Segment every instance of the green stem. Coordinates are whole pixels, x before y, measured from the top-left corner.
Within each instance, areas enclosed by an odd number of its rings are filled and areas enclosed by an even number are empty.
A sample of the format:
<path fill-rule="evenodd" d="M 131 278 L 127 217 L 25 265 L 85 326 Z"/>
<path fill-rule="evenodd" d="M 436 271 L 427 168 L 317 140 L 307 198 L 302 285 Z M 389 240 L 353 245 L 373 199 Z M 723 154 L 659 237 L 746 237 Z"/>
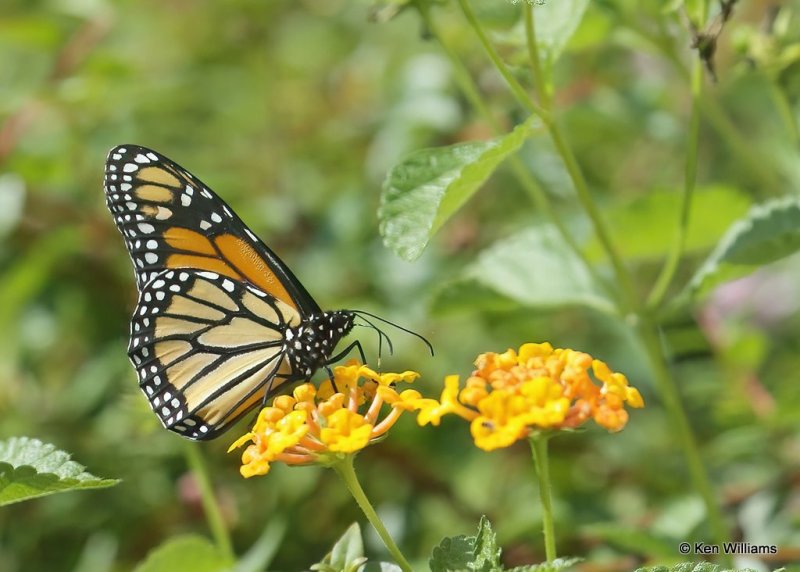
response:
<path fill-rule="evenodd" d="M 217 545 L 221 552 L 232 560 L 235 558 L 230 537 L 224 523 L 220 508 L 213 491 L 207 467 L 197 444 L 187 442 L 183 445 L 187 462 L 199 486 L 205 515 Z"/>
<path fill-rule="evenodd" d="M 459 0 L 459 4 L 467 20 L 475 32 L 488 56 L 508 84 L 512 92 L 521 104 L 532 113 L 537 114 L 543 121 L 575 187 L 578 198 L 591 221 L 599 240 L 609 257 L 618 282 L 622 287 L 622 307 L 625 312 L 634 310 L 638 305 L 631 279 L 613 242 L 597 207 L 592 198 L 585 180 L 572 151 L 561 132 L 558 124 L 552 117 L 549 111 L 537 105 L 511 74 L 489 41 L 479 21 L 472 10 L 468 0 Z M 529 40 L 528 47 L 532 58 L 540 62 L 537 46 Z"/>
<path fill-rule="evenodd" d="M 639 304 L 631 278 L 613 241 L 606 224 L 602 217 L 599 209 L 593 199 L 583 175 L 571 148 L 567 143 L 557 123 L 553 122 L 548 126 L 552 140 L 560 156 L 575 187 L 578 198 L 592 223 L 594 230 L 610 261 L 617 281 L 621 288 L 621 310 L 625 313 L 637 311 Z"/>
<path fill-rule="evenodd" d="M 691 81 L 692 106 L 687 145 L 687 151 L 684 175 L 684 183 L 679 218 L 675 238 L 664 265 L 648 298 L 647 306 L 651 309 L 656 308 L 662 301 L 678 267 L 685 245 L 696 181 L 699 148 L 700 126 L 700 102 L 703 96 L 703 65 L 699 58 L 695 58 Z"/>
<path fill-rule="evenodd" d="M 386 547 L 401 569 L 405 572 L 412 572 L 411 567 L 391 537 L 369 501 L 358 480 L 353 465 L 354 455 L 347 455 L 331 466 L 342 479 L 350 492 L 368 520 L 383 541 Z"/>
<path fill-rule="evenodd" d="M 526 40 L 529 59 L 537 92 L 541 105 L 548 114 L 552 109 L 552 100 L 550 92 L 550 83 L 545 77 L 538 51 L 538 44 L 536 38 L 536 33 L 534 17 L 534 9 L 531 3 L 525 1 L 523 5 L 526 34 Z"/>
<path fill-rule="evenodd" d="M 667 412 L 672 430 L 684 453 L 691 480 L 704 502 L 712 538 L 716 544 L 720 545 L 729 539 L 727 529 L 701 454 L 676 386 L 669 372 L 655 325 L 644 316 L 638 330 L 650 361 L 656 387 Z M 730 565 L 730 557 L 722 557 Z"/>
<path fill-rule="evenodd" d="M 514 154 L 508 160 L 513 174 L 534 204 L 551 222 L 556 228 L 564 241 L 575 254 L 592 277 L 610 292 L 612 290 L 590 262 L 569 230 L 557 215 L 547 195 L 539 184 L 529 173 L 521 159 Z M 415 5 L 428 31 L 439 43 L 442 49 L 450 61 L 456 81 L 469 102 L 492 128 L 493 133 L 497 136 L 503 133 L 500 125 L 492 114 L 465 66 L 458 55 L 444 39 L 431 16 L 428 4 L 423 1 L 416 1 Z"/>
<path fill-rule="evenodd" d="M 548 444 L 549 436 L 537 432 L 530 439 L 532 454 L 539 482 L 539 490 L 542 509 L 542 516 L 546 558 L 548 563 L 552 563 L 556 558 L 556 548 L 552 504 L 552 489 L 549 469 L 548 450 Z"/>
<path fill-rule="evenodd" d="M 475 14 L 468 0 L 458 0 L 462 11 L 465 17 L 477 35 L 481 44 L 497 70 L 503 77 L 514 95 L 520 104 L 531 113 L 535 114 L 542 118 L 544 122 L 549 122 L 549 114 L 532 100 L 530 96 L 527 92 L 510 72 L 507 67 L 497 53 L 488 38 Z"/>
<path fill-rule="evenodd" d="M 546 125 L 576 189 L 577 195 L 593 224 L 597 235 L 611 262 L 616 278 L 622 289 L 621 310 L 638 315 L 640 330 L 649 359 L 652 364 L 658 390 L 663 400 L 672 424 L 676 427 L 694 486 L 704 500 L 713 537 L 719 542 L 727 540 L 726 528 L 697 444 L 674 382 L 670 376 L 666 366 L 666 358 L 659 342 L 657 325 L 645 314 L 636 294 L 631 277 L 623 263 L 597 207 L 594 202 L 579 166 L 556 121 L 551 118 L 550 109 L 544 109 L 540 115 Z M 519 99 L 523 92 L 493 50 L 466 0 L 458 0 L 461 6 L 490 58 L 507 81 L 513 93 Z M 529 40 L 528 46 L 530 57 L 540 60 L 535 42 Z M 701 2 L 699 13 L 707 12 L 706 2 Z M 694 172 L 696 166 L 687 165 L 687 175 Z M 529 101 L 525 108 L 532 109 L 536 105 Z M 705 100 L 701 97 L 699 100 L 706 112 Z"/>

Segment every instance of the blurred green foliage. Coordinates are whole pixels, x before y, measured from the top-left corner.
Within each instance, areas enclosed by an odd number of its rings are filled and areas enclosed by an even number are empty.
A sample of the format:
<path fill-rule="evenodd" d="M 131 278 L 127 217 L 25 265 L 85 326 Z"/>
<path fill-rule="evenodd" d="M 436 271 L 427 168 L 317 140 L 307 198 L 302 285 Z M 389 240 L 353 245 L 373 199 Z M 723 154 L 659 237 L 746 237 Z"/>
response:
<path fill-rule="evenodd" d="M 381 244 L 377 219 L 382 180 L 393 166 L 415 149 L 487 139 L 493 132 L 460 91 L 450 63 L 414 10 L 400 2 L 324 1 L 5 0 L 0 7 L 0 436 L 29 435 L 71 452 L 94 474 L 123 479 L 117 488 L 50 497 L 0 510 L 0 571 L 129 570 L 164 539 L 186 533 L 208 534 L 196 484 L 187 472 L 181 439 L 160 429 L 139 390 L 124 351 L 135 289 L 128 255 L 104 205 L 101 180 L 105 153 L 115 144 L 130 142 L 156 148 L 203 178 L 289 264 L 324 308 L 365 308 L 421 332 L 437 347 L 435 360 L 411 336 L 395 335 L 396 356 L 384 358 L 384 368 L 422 371 L 421 390 L 436 393 L 444 373 L 468 374 L 476 354 L 540 340 L 589 352 L 627 374 L 649 403 L 618 436 L 592 430 L 551 442 L 560 554 L 582 556 L 604 570 L 628 570 L 642 563 L 678 561 L 677 542 L 707 536 L 701 505 L 688 487 L 685 463 L 655 392 L 641 347 L 625 321 L 610 314 L 600 297 L 550 305 L 504 278 L 502 270 L 528 252 L 535 272 L 537 249 L 564 248 L 525 233 L 541 217 L 509 170 L 504 167 L 442 228 L 416 263 L 404 262 Z M 662 316 L 662 338 L 728 523 L 738 539 L 780 545 L 800 561 L 800 358 L 800 261 L 795 255 Z M 693 34 L 682 15 L 682 2 L 583 1 L 584 17 L 563 13 L 551 25 L 576 28 L 568 44 L 549 44 L 560 122 L 643 295 L 655 279 L 671 241 L 687 150 Z M 696 208 L 673 295 L 684 286 L 733 221 L 753 204 L 800 189 L 798 102 L 800 95 L 800 4 L 794 0 L 775 6 L 759 0 L 740 4 L 720 37 L 714 59 L 718 82 L 708 81 L 702 104 Z M 543 560 L 536 484 L 525 445 L 487 455 L 474 448 L 463 424 L 447 418 L 438 430 L 417 428 L 411 418 L 401 421 L 384 443 L 358 456 L 360 479 L 399 544 L 421 570 L 442 537 L 473 532 L 481 514 L 490 516 L 507 566 Z M 238 554 L 245 553 L 271 524 L 285 531 L 270 570 L 300 570 L 319 560 L 360 514 L 333 473 L 314 468 L 275 467 L 266 478 L 241 480 L 237 456 L 224 453 L 234 434 L 203 446 Z M 525 119 L 453 3 L 441 3 L 432 12 L 449 44 L 457 51 L 501 124 L 510 127 Z M 594 261 L 602 258 L 576 202 L 571 183 L 547 136 L 532 136 L 518 154 Z M 474 0 L 475 9 L 516 76 L 529 85 L 519 5 L 499 0 Z M 381 543 L 367 533 L 366 553 L 382 557 Z M 506 260 L 490 254 L 507 243 Z"/>

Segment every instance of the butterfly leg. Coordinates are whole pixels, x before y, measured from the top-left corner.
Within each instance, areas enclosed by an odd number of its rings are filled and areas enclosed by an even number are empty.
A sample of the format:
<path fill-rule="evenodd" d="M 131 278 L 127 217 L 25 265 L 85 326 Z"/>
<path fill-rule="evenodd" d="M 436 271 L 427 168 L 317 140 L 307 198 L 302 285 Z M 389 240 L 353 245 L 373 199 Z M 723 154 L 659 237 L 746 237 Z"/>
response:
<path fill-rule="evenodd" d="M 364 352 L 359 340 L 356 340 L 350 344 L 341 352 L 327 360 L 327 362 L 324 366 L 335 392 L 338 392 L 332 372 L 329 366 L 329 364 L 340 361 L 355 348 L 357 348 L 362 364 L 366 364 L 366 360 Z"/>
<path fill-rule="evenodd" d="M 359 355 L 362 364 L 366 364 L 366 360 L 364 352 L 359 340 L 356 340 L 350 344 L 342 351 L 336 355 L 332 357 L 327 360 L 326 365 L 340 361 L 347 355 L 355 348 L 358 350 Z"/>
<path fill-rule="evenodd" d="M 323 366 L 328 375 L 328 377 L 330 381 L 334 392 L 337 393 L 339 392 L 338 388 L 336 385 L 334 377 L 331 368 L 327 364 Z"/>

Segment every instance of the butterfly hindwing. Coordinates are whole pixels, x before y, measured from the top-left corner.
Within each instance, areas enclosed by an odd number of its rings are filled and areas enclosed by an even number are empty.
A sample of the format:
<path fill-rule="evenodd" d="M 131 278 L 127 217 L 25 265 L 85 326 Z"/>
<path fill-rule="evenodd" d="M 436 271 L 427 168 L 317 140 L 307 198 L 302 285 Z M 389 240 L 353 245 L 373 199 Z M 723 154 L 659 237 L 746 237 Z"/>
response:
<path fill-rule="evenodd" d="M 110 150 L 105 169 L 105 199 L 134 264 L 139 297 L 131 325 L 129 356 L 137 372 L 140 386 L 164 426 L 190 439 L 210 439 L 223 432 L 277 388 L 283 390 L 327 365 L 338 342 L 354 328 L 354 313 L 344 310 L 324 313 L 283 262 L 249 230 L 229 206 L 192 174 L 157 152 L 135 145 L 121 145 Z"/>
<path fill-rule="evenodd" d="M 282 261 L 252 233 L 227 204 L 197 178 L 174 162 L 150 149 L 134 145 L 122 145 L 111 149 L 106 163 L 105 176 L 106 202 L 124 239 L 133 262 L 139 291 L 161 271 L 169 269 L 192 269 L 211 272 L 239 281 L 248 282 L 305 315 L 317 314 L 321 311 L 313 299 Z"/>
<path fill-rule="evenodd" d="M 210 439 L 222 432 L 263 399 L 265 386 L 269 383 L 274 390 L 292 376 L 292 368 L 284 351 L 284 338 L 287 328 L 299 325 L 302 317 L 293 307 L 249 284 L 207 271 L 175 269 L 161 272 L 143 286 L 132 321 L 129 355 L 138 373 L 140 387 L 165 427 L 191 439 Z"/>

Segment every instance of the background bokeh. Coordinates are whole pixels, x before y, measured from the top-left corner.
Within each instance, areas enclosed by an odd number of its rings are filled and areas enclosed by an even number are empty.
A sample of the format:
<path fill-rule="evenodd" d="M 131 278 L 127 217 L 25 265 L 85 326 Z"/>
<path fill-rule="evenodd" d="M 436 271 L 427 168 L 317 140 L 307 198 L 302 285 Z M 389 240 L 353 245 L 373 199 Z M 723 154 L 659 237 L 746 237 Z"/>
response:
<path fill-rule="evenodd" d="M 124 481 L 112 489 L 57 495 L 0 510 L 0 571 L 127 570 L 165 539 L 187 531 L 208 534 L 195 483 L 188 475 L 182 439 L 162 430 L 138 389 L 124 350 L 135 288 L 128 256 L 103 202 L 102 173 L 106 151 L 118 143 L 140 143 L 167 155 L 203 179 L 290 265 L 323 307 L 368 309 L 426 335 L 437 349 L 433 359 L 415 338 L 390 331 L 397 351 L 381 363 L 386 370 L 416 369 L 423 374 L 417 389 L 436 394 L 446 373 L 468 374 L 476 354 L 538 340 L 587 351 L 627 374 L 649 403 L 618 436 L 596 428 L 552 442 L 559 553 L 589 556 L 597 570 L 626 570 L 649 558 L 677 557 L 677 540 L 704 535 L 703 505 L 687 485 L 686 466 L 653 388 L 643 354 L 625 322 L 588 308 L 522 307 L 499 296 L 454 296 L 452 285 L 483 249 L 540 219 L 516 181 L 502 169 L 435 239 L 419 261 L 404 263 L 381 244 L 376 213 L 385 172 L 410 150 L 491 136 L 489 127 L 471 109 L 455 83 L 449 62 L 410 8 L 388 22 L 373 22 L 378 5 L 364 1 L 4 0 L 0 6 L 0 437 L 30 435 L 70 452 L 94 474 Z M 792 257 L 712 293 L 703 304 L 677 313 L 662 334 L 702 451 L 732 529 L 737 538 L 780 545 L 800 557 L 800 361 L 800 261 Z M 683 184 L 692 37 L 676 11 L 627 0 L 593 1 L 554 72 L 561 123 L 644 293 L 663 261 L 676 220 L 670 201 Z M 783 2 L 770 28 L 771 3 L 757 0 L 740 3 L 716 53 L 717 83 L 708 82 L 699 153 L 700 202 L 682 272 L 684 281 L 732 221 L 757 202 L 800 189 L 800 139 L 797 134 L 799 3 Z M 441 428 L 418 428 L 411 417 L 401 421 L 384 443 L 361 454 L 356 464 L 363 483 L 404 550 L 421 567 L 442 536 L 473 533 L 481 513 L 491 517 L 509 565 L 543 560 L 535 477 L 525 444 L 489 454 L 474 449 L 464 423 L 446 418 Z M 244 553 L 269 524 L 285 531 L 270 570 L 300 570 L 317 560 L 360 514 L 332 471 L 276 466 L 267 477 L 244 481 L 238 475 L 238 456 L 224 453 L 235 432 L 203 445 L 238 553 Z M 449 42 L 461 54 L 497 117 L 509 127 L 524 118 L 455 7 L 447 3 L 433 12 Z M 521 156 L 600 264 L 562 165 L 543 135 L 526 144 Z M 497 0 L 475 0 L 474 5 L 508 61 L 519 61 L 519 6 Z M 654 218 L 648 198 L 664 195 L 665 215 Z M 381 556 L 381 544 L 368 534 L 368 553 Z M 374 338 L 364 343 L 374 357 Z"/>

